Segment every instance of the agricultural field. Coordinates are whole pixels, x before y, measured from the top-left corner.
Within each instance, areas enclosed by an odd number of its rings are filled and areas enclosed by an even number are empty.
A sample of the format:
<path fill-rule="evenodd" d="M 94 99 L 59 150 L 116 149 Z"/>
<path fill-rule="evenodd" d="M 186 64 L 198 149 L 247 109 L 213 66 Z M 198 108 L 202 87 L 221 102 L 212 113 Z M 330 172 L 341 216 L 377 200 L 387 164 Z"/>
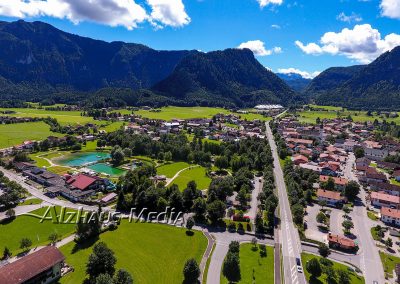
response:
<path fill-rule="evenodd" d="M 184 162 L 175 162 L 177 163 L 172 163 L 163 165 L 157 168 L 157 174 L 160 175 L 165 175 L 167 178 L 171 178 L 179 171 L 190 166 L 188 163 Z"/>
<path fill-rule="evenodd" d="M 240 247 L 239 258 L 240 256 L 240 265 L 241 279 L 238 284 L 253 283 L 274 284 L 274 251 L 273 247 L 267 246 L 267 257 L 260 257 L 260 249 L 254 250 L 254 245 L 247 243 L 249 244 L 241 244 Z M 220 284 L 228 284 L 229 282 L 222 274 Z"/>
<path fill-rule="evenodd" d="M 121 223 L 117 230 L 106 232 L 100 235 L 99 240 L 105 242 L 109 248 L 113 250 L 117 259 L 116 268 L 123 268 L 130 272 L 133 278 L 135 283 L 149 284 L 158 283 L 182 283 L 183 279 L 182 271 L 186 260 L 190 258 L 195 258 L 199 264 L 207 245 L 207 239 L 199 232 L 194 232 L 194 235 L 188 236 L 185 229 L 179 229 L 174 227 L 159 224 L 141 223 L 129 223 L 126 221 Z M 60 248 L 66 258 L 66 263 L 73 266 L 75 270 L 61 279 L 60 283 L 82 283 L 86 276 L 85 269 L 85 265 L 92 250 L 94 244 L 90 244 L 78 246 L 74 243 L 70 243 Z"/>
<path fill-rule="evenodd" d="M 340 117 L 346 117 L 350 115 L 355 122 L 362 122 L 369 121 L 373 122 L 376 118 L 379 121 L 383 121 L 384 118 L 388 123 L 393 121 L 398 124 L 400 123 L 400 117 L 394 118 L 387 118 L 374 112 L 369 117 L 366 111 L 352 111 L 338 107 L 309 105 L 314 108 L 318 108 L 318 110 L 306 111 L 298 112 L 300 122 L 309 123 L 315 124 L 318 117 L 321 119 L 334 119 Z"/>
<path fill-rule="evenodd" d="M 7 148 L 16 145 L 20 144 L 25 141 L 30 140 L 42 140 L 50 136 L 61 136 L 61 134 L 50 131 L 50 126 L 43 122 L 27 122 L 29 123 L 4 124 L 0 125 L 0 148 Z"/>
<path fill-rule="evenodd" d="M 191 168 L 181 172 L 178 177 L 174 179 L 170 184 L 174 184 L 178 185 L 179 189 L 182 191 L 185 189 L 188 183 L 189 182 L 193 180 L 196 182 L 197 186 L 198 189 L 203 190 L 208 188 L 211 182 L 211 179 L 207 176 L 206 175 L 206 169 L 203 167 L 199 166 L 197 167 Z"/>
<path fill-rule="evenodd" d="M 310 284 L 327 284 L 326 278 L 325 274 L 316 279 L 310 279 L 311 276 L 306 269 L 306 266 L 307 262 L 313 258 L 317 258 L 319 261 L 322 257 L 316 255 L 304 253 L 302 253 L 301 258 L 303 266 L 306 279 Z M 364 277 L 358 275 L 354 272 L 349 270 L 349 267 L 343 264 L 333 261 L 332 260 L 333 266 L 331 267 L 335 270 L 339 270 L 339 269 L 348 271 L 350 275 L 350 283 L 355 284 L 361 284 L 365 283 Z"/>
<path fill-rule="evenodd" d="M 8 247 L 14 255 L 18 254 L 22 250 L 19 247 L 21 238 L 29 238 L 32 242 L 32 248 L 42 245 L 46 245 L 49 244 L 48 238 L 51 233 L 56 233 L 62 237 L 66 237 L 74 233 L 76 224 L 55 224 L 50 220 L 45 220 L 40 224 L 40 219 L 30 216 L 26 216 L 22 215 L 9 222 L 5 221 L 0 224 L 0 251 L 4 251 L 4 247 Z M 47 211 L 47 207 L 44 207 L 31 212 L 35 214 L 42 215 Z M 58 206 L 57 211 L 59 212 L 60 208 Z M 74 211 L 70 209 L 68 212 Z"/>

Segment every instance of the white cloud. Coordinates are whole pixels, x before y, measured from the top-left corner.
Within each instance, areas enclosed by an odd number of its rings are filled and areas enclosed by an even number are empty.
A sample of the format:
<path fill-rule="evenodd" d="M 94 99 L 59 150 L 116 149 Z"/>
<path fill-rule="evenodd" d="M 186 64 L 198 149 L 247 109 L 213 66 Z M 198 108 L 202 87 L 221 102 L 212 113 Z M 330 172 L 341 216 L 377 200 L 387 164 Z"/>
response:
<path fill-rule="evenodd" d="M 360 15 L 356 14 L 353 11 L 351 15 L 347 15 L 343 12 L 342 12 L 335 18 L 343 22 L 347 22 L 349 23 L 354 22 L 358 22 L 362 21 L 362 17 Z"/>
<path fill-rule="evenodd" d="M 337 33 L 333 32 L 328 32 L 323 35 L 320 40 L 320 44 L 312 43 L 304 44 L 300 41 L 296 41 L 295 43 L 301 50 L 307 54 L 319 55 L 324 53 L 334 55 L 342 55 L 362 63 L 369 63 L 381 54 L 392 49 L 400 44 L 400 35 L 392 33 L 382 38 L 380 33 L 377 29 L 373 29 L 368 23 L 363 25 L 355 25 L 353 29 L 346 28 Z"/>
<path fill-rule="evenodd" d="M 383 16 L 391 18 L 400 19 L 400 1 L 398 0 L 382 0 L 380 5 L 382 17 Z"/>
<path fill-rule="evenodd" d="M 182 0 L 146 0 L 151 10 L 150 16 L 144 7 L 136 3 L 135 0 L 11 0 L 0 0 L 0 15 L 19 18 L 40 17 L 45 16 L 63 19 L 67 19 L 77 24 L 83 21 L 90 21 L 111 26 L 123 26 L 130 30 L 137 27 L 138 24 L 147 20 L 154 24 L 177 27 L 185 25 L 190 22 L 190 17 L 186 14 Z"/>
<path fill-rule="evenodd" d="M 266 49 L 265 44 L 265 43 L 260 40 L 252 40 L 254 41 L 250 41 L 242 43 L 237 47 L 240 49 L 249 48 L 255 55 L 260 56 L 266 56 L 270 55 L 274 53 L 281 53 L 282 51 L 281 47 L 274 47 L 271 49 Z"/>
<path fill-rule="evenodd" d="M 312 79 L 317 76 L 322 72 L 318 71 L 312 72 L 311 73 L 306 71 L 302 71 L 298 69 L 294 68 L 280 68 L 279 70 L 278 68 L 278 73 L 286 74 L 290 74 L 295 73 L 293 74 L 298 74 L 304 78 L 307 79 Z"/>
<path fill-rule="evenodd" d="M 257 0 L 261 8 L 262 8 L 270 4 L 273 5 L 281 5 L 283 2 L 283 0 Z"/>
<path fill-rule="evenodd" d="M 148 4 L 152 7 L 151 18 L 152 24 L 155 21 L 167 26 L 180 27 L 188 24 L 191 20 L 187 14 L 182 0 L 147 0 Z"/>
<path fill-rule="evenodd" d="M 276 24 L 272 24 L 274 25 L 271 25 L 271 28 L 277 29 L 281 29 L 281 26 Z"/>

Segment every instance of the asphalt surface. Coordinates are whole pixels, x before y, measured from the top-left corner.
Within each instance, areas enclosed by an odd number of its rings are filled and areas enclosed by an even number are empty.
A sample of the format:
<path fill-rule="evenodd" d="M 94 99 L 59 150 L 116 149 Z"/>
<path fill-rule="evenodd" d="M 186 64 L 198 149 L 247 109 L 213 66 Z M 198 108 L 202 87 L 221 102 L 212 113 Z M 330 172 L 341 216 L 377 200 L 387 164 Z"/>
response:
<path fill-rule="evenodd" d="M 296 262 L 296 258 L 301 258 L 302 249 L 297 229 L 292 220 L 292 216 L 283 175 L 282 169 L 280 165 L 277 149 L 269 124 L 266 123 L 267 136 L 272 152 L 274 160 L 274 173 L 278 194 L 280 213 L 281 228 L 279 237 L 281 241 L 282 245 L 283 269 L 284 273 L 283 277 L 284 283 L 303 284 L 307 283 L 305 278 L 304 273 L 298 272 Z"/>
<path fill-rule="evenodd" d="M 365 193 L 364 189 L 361 189 L 359 196 L 363 204 L 355 204 L 353 211 L 350 214 L 354 224 L 354 232 L 358 238 L 360 250 L 359 252 L 360 258 L 360 268 L 363 272 L 365 278 L 366 284 L 385 283 L 384 272 L 382 264 L 380 259 L 379 252 L 371 235 L 370 229 L 372 224 L 367 216 Z M 344 172 L 345 177 L 351 180 L 358 181 L 352 170 L 355 162 L 355 158 L 353 153 L 350 153 Z"/>

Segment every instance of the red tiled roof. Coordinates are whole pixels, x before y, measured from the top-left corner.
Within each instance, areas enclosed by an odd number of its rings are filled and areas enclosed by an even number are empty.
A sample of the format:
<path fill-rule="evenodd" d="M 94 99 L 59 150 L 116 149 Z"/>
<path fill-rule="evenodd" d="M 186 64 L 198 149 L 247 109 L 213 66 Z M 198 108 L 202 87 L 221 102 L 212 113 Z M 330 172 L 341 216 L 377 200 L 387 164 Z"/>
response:
<path fill-rule="evenodd" d="M 400 218 L 400 210 L 396 209 L 392 209 L 387 207 L 382 207 L 380 211 L 381 215 L 384 216 L 388 216 L 394 218 Z"/>
<path fill-rule="evenodd" d="M 0 284 L 17 284 L 22 283 L 47 270 L 54 266 L 56 264 L 62 262 L 65 258 L 63 254 L 57 248 L 53 246 L 48 246 L 35 252 L 23 257 L 16 261 L 6 265 L 0 268 Z"/>
<path fill-rule="evenodd" d="M 341 246 L 348 247 L 354 247 L 356 246 L 354 241 L 345 237 L 341 237 L 343 236 L 329 234 L 328 237 L 328 241 L 331 242 L 337 243 L 341 245 Z"/>
<path fill-rule="evenodd" d="M 348 181 L 346 178 L 336 177 L 332 177 L 328 176 L 320 175 L 320 180 L 321 182 L 325 182 L 328 181 L 329 178 L 332 178 L 333 179 L 335 184 L 340 185 L 347 185 Z"/>
<path fill-rule="evenodd" d="M 92 177 L 84 175 L 77 175 L 79 176 L 74 177 L 69 181 L 70 185 L 78 189 L 83 190 L 84 190 L 96 181 L 96 179 Z"/>
<path fill-rule="evenodd" d="M 343 198 L 340 196 L 340 192 L 326 190 L 322 189 L 318 189 L 317 194 L 318 197 L 322 197 L 336 200 L 340 200 Z"/>
<path fill-rule="evenodd" d="M 392 203 L 397 204 L 399 204 L 400 202 L 400 197 L 398 196 L 390 195 L 385 193 L 377 192 L 372 192 L 371 195 L 371 199 L 375 199 Z"/>

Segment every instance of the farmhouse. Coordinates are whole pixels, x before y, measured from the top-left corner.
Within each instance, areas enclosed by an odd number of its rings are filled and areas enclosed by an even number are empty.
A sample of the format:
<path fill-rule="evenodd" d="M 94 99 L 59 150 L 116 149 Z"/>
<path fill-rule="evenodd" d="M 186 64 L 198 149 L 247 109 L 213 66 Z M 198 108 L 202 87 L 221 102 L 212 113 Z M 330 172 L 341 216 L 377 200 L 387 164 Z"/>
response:
<path fill-rule="evenodd" d="M 0 267 L 0 283 L 5 284 L 35 283 L 39 283 L 44 284 L 56 282 L 61 276 L 61 268 L 65 258 L 63 254 L 55 246 L 48 246 L 21 258 L 2 267 Z"/>

